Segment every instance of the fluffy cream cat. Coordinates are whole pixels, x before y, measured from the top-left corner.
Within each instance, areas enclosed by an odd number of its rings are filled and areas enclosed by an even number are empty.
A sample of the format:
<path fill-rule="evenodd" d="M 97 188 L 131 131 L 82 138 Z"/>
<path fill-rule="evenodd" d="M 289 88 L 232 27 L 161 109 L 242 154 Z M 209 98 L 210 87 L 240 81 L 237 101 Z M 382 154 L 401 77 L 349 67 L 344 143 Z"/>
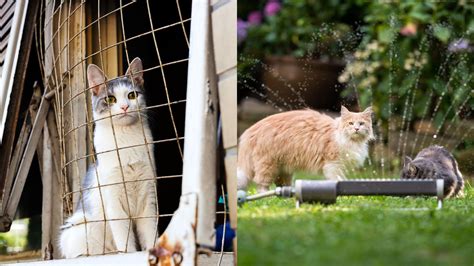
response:
<path fill-rule="evenodd" d="M 291 176 L 295 170 L 300 170 L 315 173 L 321 170 L 326 178 L 337 180 L 345 179 L 344 172 L 349 167 L 356 167 L 363 164 L 368 154 L 368 141 L 374 138 L 372 127 L 372 111 L 371 107 L 359 113 L 353 112 L 342 106 L 340 117 L 335 119 L 310 109 L 285 112 L 270 116 L 258 122 L 245 131 L 240 138 L 238 160 L 238 189 L 246 189 L 249 181 L 254 181 L 257 185 L 259 192 L 267 191 L 272 182 L 282 185 L 291 185 Z"/>

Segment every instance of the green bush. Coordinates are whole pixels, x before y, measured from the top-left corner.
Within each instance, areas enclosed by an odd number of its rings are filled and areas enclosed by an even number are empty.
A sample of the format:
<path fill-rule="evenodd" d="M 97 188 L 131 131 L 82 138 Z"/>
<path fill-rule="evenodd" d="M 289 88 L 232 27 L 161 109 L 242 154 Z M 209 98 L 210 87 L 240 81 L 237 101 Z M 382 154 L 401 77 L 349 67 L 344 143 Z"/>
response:
<path fill-rule="evenodd" d="M 308 0 L 283 0 L 281 3 L 281 10 L 275 14 L 265 14 L 265 9 L 268 4 L 272 2 L 280 3 L 274 0 L 269 0 L 264 2 L 257 6 L 258 9 L 254 12 L 261 10 L 262 22 L 258 23 L 253 22 L 248 19 L 247 35 L 245 41 L 241 46 L 241 54 L 249 56 L 262 58 L 266 55 L 292 55 L 298 57 L 308 56 L 316 58 L 328 59 L 342 56 L 342 52 L 349 43 L 355 44 L 349 34 L 352 30 L 350 25 L 356 17 L 352 9 L 355 8 L 351 1 L 335 0 L 330 1 Z M 348 19 L 350 11 L 352 14 L 352 19 Z M 245 12 L 239 15 L 245 17 Z M 250 12 L 247 8 L 245 11 Z"/>
<path fill-rule="evenodd" d="M 437 129 L 442 131 L 443 125 L 454 123 L 467 118 L 472 119 L 474 106 L 473 81 L 472 76 L 474 65 L 474 3 L 467 1 L 351 1 L 283 0 L 280 11 L 272 16 L 264 16 L 262 11 L 262 22 L 250 25 L 242 21 L 246 28 L 245 35 L 239 46 L 239 76 L 251 81 L 255 88 L 259 88 L 258 70 L 257 66 L 266 55 L 292 55 L 298 57 L 327 59 L 344 58 L 347 63 L 345 70 L 339 75 L 339 81 L 346 84 L 345 96 L 355 93 L 362 108 L 372 104 L 385 136 L 390 116 L 404 117 L 400 125 L 405 129 L 412 126 L 415 121 L 422 119 L 433 120 Z M 253 2 L 252 8 L 239 10 L 239 16 L 245 20 L 246 13 L 253 9 L 262 10 L 268 1 Z"/>
<path fill-rule="evenodd" d="M 376 114 L 386 125 L 391 114 L 404 116 L 406 121 L 433 117 L 436 125 L 440 127 L 445 121 L 458 120 L 460 116 L 468 117 L 474 106 L 472 86 L 473 60 L 474 59 L 472 42 L 474 35 L 474 3 L 462 1 L 457 2 L 433 1 L 393 1 L 389 3 L 377 1 L 373 1 L 366 8 L 362 30 L 364 36 L 358 49 L 350 58 L 345 71 L 340 75 L 339 80 L 348 83 L 347 88 L 356 89 L 362 106 L 374 105 Z"/>

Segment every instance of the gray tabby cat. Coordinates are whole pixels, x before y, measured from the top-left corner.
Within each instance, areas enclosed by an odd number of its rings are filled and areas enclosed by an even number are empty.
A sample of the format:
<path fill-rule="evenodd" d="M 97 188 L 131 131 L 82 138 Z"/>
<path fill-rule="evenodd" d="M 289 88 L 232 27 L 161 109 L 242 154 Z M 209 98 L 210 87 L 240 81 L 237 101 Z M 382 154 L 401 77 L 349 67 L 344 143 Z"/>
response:
<path fill-rule="evenodd" d="M 464 182 L 456 161 L 450 152 L 443 147 L 439 146 L 430 146 L 420 151 L 413 161 L 409 156 L 405 157 L 404 166 L 402 172 L 401 179 L 444 179 L 444 196 L 445 198 L 457 196 L 463 196 Z"/>

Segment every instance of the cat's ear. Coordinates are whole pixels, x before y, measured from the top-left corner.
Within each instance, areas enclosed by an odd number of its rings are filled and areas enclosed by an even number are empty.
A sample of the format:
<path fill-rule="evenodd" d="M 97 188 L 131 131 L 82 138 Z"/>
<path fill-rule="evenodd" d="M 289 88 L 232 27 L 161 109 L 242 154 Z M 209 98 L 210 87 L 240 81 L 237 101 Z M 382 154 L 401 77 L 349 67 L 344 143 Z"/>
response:
<path fill-rule="evenodd" d="M 408 156 L 405 156 L 404 161 L 404 168 L 406 172 L 407 170 L 408 175 L 412 177 L 415 177 L 417 172 L 417 167 L 416 165 L 412 163 L 412 159 Z"/>
<path fill-rule="evenodd" d="M 341 116 L 342 116 L 346 115 L 350 113 L 348 109 L 344 106 L 341 105 Z"/>
<path fill-rule="evenodd" d="M 410 165 L 409 163 L 408 170 L 410 175 L 412 176 L 416 176 L 417 170 L 419 168 L 415 167 L 417 166 L 411 163 Z"/>
<path fill-rule="evenodd" d="M 411 163 L 412 161 L 412 160 L 409 156 L 405 156 L 404 161 L 404 167 L 405 167 Z"/>
<path fill-rule="evenodd" d="M 131 76 L 135 85 L 142 86 L 144 82 L 143 75 L 143 67 L 142 62 L 140 58 L 137 57 L 133 59 L 128 68 L 126 72 L 127 77 L 128 76 Z"/>
<path fill-rule="evenodd" d="M 373 111 L 372 106 L 370 106 L 366 108 L 363 112 L 365 114 L 372 115 Z"/>
<path fill-rule="evenodd" d="M 367 108 L 362 112 L 361 113 L 362 115 L 365 119 L 370 120 L 372 118 L 373 110 L 371 106 Z"/>
<path fill-rule="evenodd" d="M 98 95 L 100 91 L 104 88 L 105 88 L 105 82 L 107 78 L 104 73 L 98 66 L 94 64 L 90 64 L 87 69 L 87 74 L 89 86 L 92 90 L 93 95 Z"/>

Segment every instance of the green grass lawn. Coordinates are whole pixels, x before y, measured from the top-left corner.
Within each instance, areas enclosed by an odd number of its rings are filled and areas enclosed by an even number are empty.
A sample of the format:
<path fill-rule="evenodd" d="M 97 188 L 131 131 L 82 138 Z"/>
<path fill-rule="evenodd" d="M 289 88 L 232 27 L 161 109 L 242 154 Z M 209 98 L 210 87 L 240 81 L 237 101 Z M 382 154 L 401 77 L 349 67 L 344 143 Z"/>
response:
<path fill-rule="evenodd" d="M 465 198 L 446 200 L 443 209 L 436 210 L 436 198 L 362 197 L 339 197 L 336 204 L 327 206 L 316 204 L 302 204 L 300 209 L 295 209 L 295 199 L 268 198 L 243 204 L 238 211 L 238 265 L 245 265 L 455 265 L 474 265 L 474 190 L 470 184 L 466 184 Z"/>

